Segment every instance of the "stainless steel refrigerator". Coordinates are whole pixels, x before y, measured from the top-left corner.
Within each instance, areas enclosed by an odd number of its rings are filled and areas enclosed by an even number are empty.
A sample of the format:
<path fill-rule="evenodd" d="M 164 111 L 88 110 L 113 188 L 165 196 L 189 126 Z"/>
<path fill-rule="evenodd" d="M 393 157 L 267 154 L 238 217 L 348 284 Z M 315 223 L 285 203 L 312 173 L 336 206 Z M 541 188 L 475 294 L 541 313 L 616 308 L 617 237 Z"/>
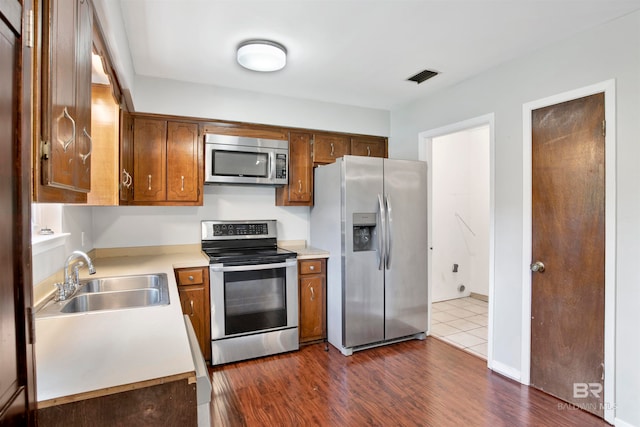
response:
<path fill-rule="evenodd" d="M 328 341 L 346 355 L 358 350 L 410 338 L 424 339 L 428 321 L 427 274 L 427 168 L 425 162 L 352 156 L 345 156 L 332 164 L 316 167 L 314 180 L 314 206 L 311 210 L 310 245 L 330 251 L 327 270 L 327 325 Z"/>

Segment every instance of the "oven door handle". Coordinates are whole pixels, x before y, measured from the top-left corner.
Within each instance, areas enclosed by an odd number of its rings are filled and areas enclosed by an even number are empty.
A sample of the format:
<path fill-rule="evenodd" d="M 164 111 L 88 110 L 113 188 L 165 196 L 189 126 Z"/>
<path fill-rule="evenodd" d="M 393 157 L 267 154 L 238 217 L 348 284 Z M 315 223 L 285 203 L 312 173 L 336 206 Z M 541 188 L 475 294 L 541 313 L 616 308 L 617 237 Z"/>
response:
<path fill-rule="evenodd" d="M 278 268 L 295 266 L 297 262 L 296 258 L 280 263 L 263 264 L 253 265 L 229 266 L 225 266 L 222 264 L 211 265 L 209 269 L 213 272 L 226 272 L 249 271 L 262 270 Z"/>

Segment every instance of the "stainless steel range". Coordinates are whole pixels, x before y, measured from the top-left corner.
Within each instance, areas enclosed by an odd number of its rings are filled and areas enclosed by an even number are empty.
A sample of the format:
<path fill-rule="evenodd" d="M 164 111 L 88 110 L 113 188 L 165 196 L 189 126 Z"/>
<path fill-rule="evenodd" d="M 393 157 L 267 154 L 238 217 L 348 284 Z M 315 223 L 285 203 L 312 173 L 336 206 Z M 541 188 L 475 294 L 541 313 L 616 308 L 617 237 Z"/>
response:
<path fill-rule="evenodd" d="M 212 340 L 212 366 L 299 349 L 298 325 L 297 253 L 277 248 L 276 220 L 226 221 L 209 221 L 201 221 L 202 250 L 210 257 L 211 332 Z"/>

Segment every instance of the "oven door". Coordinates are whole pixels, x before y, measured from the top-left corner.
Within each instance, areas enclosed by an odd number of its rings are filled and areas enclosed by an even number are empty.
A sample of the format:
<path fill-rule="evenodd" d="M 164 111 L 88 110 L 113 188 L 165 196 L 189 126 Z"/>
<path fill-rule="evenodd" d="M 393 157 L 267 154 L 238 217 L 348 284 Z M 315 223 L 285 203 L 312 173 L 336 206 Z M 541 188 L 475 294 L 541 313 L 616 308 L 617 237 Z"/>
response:
<path fill-rule="evenodd" d="M 297 260 L 293 258 L 282 262 L 253 265 L 232 265 L 216 264 L 210 265 L 211 327 L 211 336 L 213 340 L 289 328 L 297 327 L 298 321 Z"/>

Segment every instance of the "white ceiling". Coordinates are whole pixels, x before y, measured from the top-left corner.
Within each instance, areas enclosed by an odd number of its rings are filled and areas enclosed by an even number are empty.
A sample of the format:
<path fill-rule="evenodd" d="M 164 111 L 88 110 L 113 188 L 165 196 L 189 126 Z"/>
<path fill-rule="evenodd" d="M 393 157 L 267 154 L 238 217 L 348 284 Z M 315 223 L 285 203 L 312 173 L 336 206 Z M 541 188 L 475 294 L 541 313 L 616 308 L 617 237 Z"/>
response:
<path fill-rule="evenodd" d="M 640 0 L 269 0 L 120 0 L 131 55 L 136 74 L 343 104 L 389 110 L 457 83 L 492 67 L 640 8 Z M 240 42 L 253 38 L 274 40 L 282 44 L 288 49 L 288 64 L 282 71 L 262 74 L 243 69 L 235 61 L 235 49 Z M 442 72 L 438 76 L 419 85 L 405 80 L 425 68 Z"/>

